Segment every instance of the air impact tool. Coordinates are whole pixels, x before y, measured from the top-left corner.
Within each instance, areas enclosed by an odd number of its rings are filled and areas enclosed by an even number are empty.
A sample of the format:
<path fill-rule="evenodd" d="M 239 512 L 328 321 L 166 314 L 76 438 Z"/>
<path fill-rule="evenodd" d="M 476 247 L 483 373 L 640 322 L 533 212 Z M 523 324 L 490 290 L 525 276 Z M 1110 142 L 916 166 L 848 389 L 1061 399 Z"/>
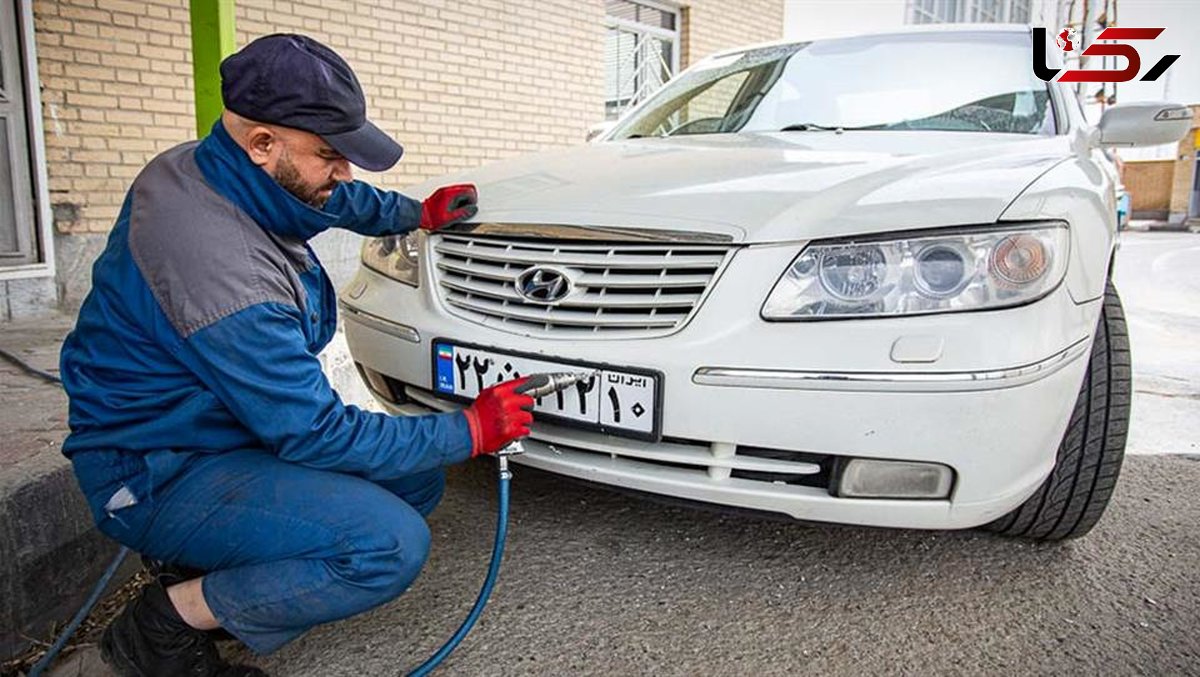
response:
<path fill-rule="evenodd" d="M 409 673 L 407 677 L 424 677 L 439 665 L 457 646 L 473 627 L 489 598 L 499 571 L 506 537 L 509 496 L 509 485 L 512 475 L 508 468 L 508 457 L 525 452 L 518 440 L 496 453 L 499 476 L 498 490 L 499 494 L 497 527 L 491 560 L 485 581 L 473 607 L 464 621 L 450 639 L 425 662 Z M 599 371 L 569 372 L 541 373 L 532 375 L 514 391 L 537 399 L 566 389 L 582 381 L 598 377 Z"/>

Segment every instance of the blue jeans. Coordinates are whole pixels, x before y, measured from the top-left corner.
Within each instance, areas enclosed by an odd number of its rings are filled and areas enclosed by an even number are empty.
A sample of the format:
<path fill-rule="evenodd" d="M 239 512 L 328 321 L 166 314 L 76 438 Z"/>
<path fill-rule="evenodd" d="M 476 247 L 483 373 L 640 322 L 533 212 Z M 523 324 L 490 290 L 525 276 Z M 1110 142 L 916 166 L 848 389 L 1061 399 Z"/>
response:
<path fill-rule="evenodd" d="M 149 557 L 208 571 L 201 586 L 205 600 L 222 627 L 260 654 L 273 651 L 318 624 L 352 616 L 396 598 L 413 583 L 428 556 L 431 538 L 424 518 L 439 503 L 444 487 L 444 471 L 438 470 L 380 483 L 285 462 L 264 451 L 247 450 L 214 454 L 195 454 L 178 474 L 153 491 L 153 498 L 102 516 L 97 525 L 103 533 Z"/>

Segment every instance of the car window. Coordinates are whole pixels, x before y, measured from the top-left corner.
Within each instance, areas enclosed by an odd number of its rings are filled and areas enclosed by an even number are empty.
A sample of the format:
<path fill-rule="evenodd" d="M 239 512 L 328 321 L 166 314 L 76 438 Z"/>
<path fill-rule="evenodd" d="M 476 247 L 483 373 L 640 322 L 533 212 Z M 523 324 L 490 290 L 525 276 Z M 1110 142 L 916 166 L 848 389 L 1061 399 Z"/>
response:
<path fill-rule="evenodd" d="M 716 81 L 706 87 L 695 90 L 696 95 L 677 107 L 655 131 L 672 135 L 715 132 L 720 131 L 735 99 L 749 77 L 748 71 L 742 71 Z"/>
<path fill-rule="evenodd" d="M 685 72 L 616 127 L 612 139 L 709 133 L 803 131 L 828 129 L 956 131 L 1052 135 L 1056 133 L 1054 111 L 1048 88 L 1029 68 L 1030 36 L 1026 33 L 960 31 L 951 33 L 921 33 L 853 38 L 762 48 L 708 60 Z"/>

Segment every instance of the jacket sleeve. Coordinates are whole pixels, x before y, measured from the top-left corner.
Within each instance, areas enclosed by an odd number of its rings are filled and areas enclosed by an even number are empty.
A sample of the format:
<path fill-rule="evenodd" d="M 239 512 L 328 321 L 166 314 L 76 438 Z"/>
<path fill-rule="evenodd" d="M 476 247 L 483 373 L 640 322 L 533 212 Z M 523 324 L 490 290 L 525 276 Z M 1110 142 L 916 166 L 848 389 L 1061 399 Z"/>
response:
<path fill-rule="evenodd" d="M 422 211 L 422 203 L 397 192 L 381 190 L 361 181 L 353 181 L 339 184 L 322 210 L 339 218 L 335 226 L 368 236 L 377 236 L 404 234 L 418 227 Z"/>
<path fill-rule="evenodd" d="M 344 405 L 326 378 L 315 355 L 308 350 L 302 330 L 303 317 L 296 307 L 271 301 L 250 306 L 193 333 L 182 342 L 176 354 L 238 419 L 279 458 L 314 468 L 350 473 L 374 480 L 392 479 L 464 461 L 471 455 L 471 437 L 466 417 L 460 412 L 410 417 L 395 417 Z"/>

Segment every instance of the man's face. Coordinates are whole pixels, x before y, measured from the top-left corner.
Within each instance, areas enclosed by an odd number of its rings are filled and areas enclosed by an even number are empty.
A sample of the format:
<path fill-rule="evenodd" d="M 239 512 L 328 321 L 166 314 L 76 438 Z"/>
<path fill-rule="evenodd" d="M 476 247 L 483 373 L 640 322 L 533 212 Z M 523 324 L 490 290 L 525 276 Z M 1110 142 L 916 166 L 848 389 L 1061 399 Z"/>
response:
<path fill-rule="evenodd" d="M 320 209 L 329 198 L 338 182 L 351 181 L 353 177 L 349 162 L 317 135 L 294 129 L 272 126 L 276 139 L 272 146 L 269 158 L 262 166 L 281 186 L 303 202 Z"/>

